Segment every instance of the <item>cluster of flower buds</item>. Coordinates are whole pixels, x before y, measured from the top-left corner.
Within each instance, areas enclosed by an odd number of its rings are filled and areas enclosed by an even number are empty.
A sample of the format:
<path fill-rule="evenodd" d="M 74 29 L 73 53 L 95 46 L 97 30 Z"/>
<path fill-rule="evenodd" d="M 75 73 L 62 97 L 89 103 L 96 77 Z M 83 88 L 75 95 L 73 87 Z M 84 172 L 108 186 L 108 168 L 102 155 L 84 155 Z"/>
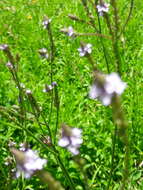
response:
<path fill-rule="evenodd" d="M 0 46 L 0 50 L 4 51 L 8 49 L 9 48 L 7 44 L 1 44 Z"/>
<path fill-rule="evenodd" d="M 43 49 L 39 49 L 39 51 L 38 51 L 42 59 L 43 58 L 48 59 L 49 57 L 49 56 L 48 52 L 46 48 L 41 48 Z"/>
<path fill-rule="evenodd" d="M 103 16 L 105 12 L 106 14 L 109 10 L 109 4 L 105 3 L 102 3 L 96 6 L 97 8 L 97 10 L 100 16 Z"/>
<path fill-rule="evenodd" d="M 52 84 L 50 85 L 45 84 L 45 89 L 44 87 L 43 92 L 49 92 L 54 89 L 55 86 L 57 86 L 57 83 L 56 82 L 52 82 Z"/>
<path fill-rule="evenodd" d="M 15 158 L 17 163 L 17 168 L 16 177 L 18 177 L 23 173 L 25 178 L 30 178 L 32 174 L 33 175 L 36 171 L 42 170 L 43 166 L 47 163 L 47 160 L 39 158 L 39 157 L 36 151 L 34 151 L 30 149 L 28 149 L 24 151 L 20 151 L 14 148 L 12 148 L 11 151 Z"/>
<path fill-rule="evenodd" d="M 50 19 L 46 17 L 45 17 L 42 23 L 44 29 L 47 29 L 50 23 L 51 23 L 51 19 Z"/>
<path fill-rule="evenodd" d="M 96 73 L 96 77 L 95 81 L 91 87 L 90 90 L 89 95 L 91 99 L 96 99 L 96 98 L 100 100 L 103 104 L 103 105 L 107 106 L 107 105 L 111 104 L 113 96 L 116 94 L 117 95 L 121 95 L 125 89 L 126 87 L 126 83 L 122 81 L 117 73 L 112 73 L 108 75 L 104 75 L 99 73 Z"/>
<path fill-rule="evenodd" d="M 16 145 L 16 143 L 14 141 L 10 140 L 8 143 L 8 146 L 9 148 L 17 146 Z"/>
<path fill-rule="evenodd" d="M 59 146 L 66 148 L 74 155 L 75 155 L 79 154 L 79 150 L 78 150 L 83 141 L 81 137 L 82 130 L 77 128 L 70 128 L 69 126 L 65 125 L 63 125 L 62 128 L 62 136 L 58 143 Z"/>
<path fill-rule="evenodd" d="M 92 50 L 92 45 L 88 43 L 89 44 L 83 45 L 79 48 L 78 47 L 79 55 L 82 56 L 80 57 L 85 56 L 89 54 L 91 54 Z"/>
<path fill-rule="evenodd" d="M 66 34 L 70 37 L 75 37 L 76 36 L 76 32 L 74 30 L 72 26 L 67 27 L 69 28 L 65 28 L 61 29 L 61 33 L 62 32 Z"/>

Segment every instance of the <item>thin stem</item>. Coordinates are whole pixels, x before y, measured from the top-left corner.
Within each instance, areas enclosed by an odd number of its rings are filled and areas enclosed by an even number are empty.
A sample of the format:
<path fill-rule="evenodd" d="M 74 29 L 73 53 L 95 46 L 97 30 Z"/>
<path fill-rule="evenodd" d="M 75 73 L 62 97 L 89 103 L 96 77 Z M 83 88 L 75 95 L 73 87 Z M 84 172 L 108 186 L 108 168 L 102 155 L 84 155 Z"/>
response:
<path fill-rule="evenodd" d="M 39 121 L 39 115 L 38 116 L 36 112 L 35 109 L 35 105 L 36 103 L 36 108 L 38 108 L 39 109 L 36 101 L 34 97 L 30 94 L 28 94 L 28 99 L 30 104 L 33 111 L 33 115 L 34 115 L 37 122 L 44 136 L 44 134 L 45 134 L 42 126 L 40 122 Z M 38 114 L 40 114 L 40 110 L 39 113 Z M 34 104 L 33 102 L 34 100 Z"/>
<path fill-rule="evenodd" d="M 113 49 L 114 53 L 117 66 L 117 71 L 121 76 L 121 62 L 119 50 L 119 45 L 118 36 L 120 25 L 118 13 L 117 4 L 117 0 L 111 0 L 111 3 L 113 7 L 114 15 L 114 24 L 115 26 L 113 38 Z"/>
<path fill-rule="evenodd" d="M 80 171 L 83 175 L 84 181 L 83 179 L 84 189 L 86 190 L 90 190 L 90 188 L 88 182 L 88 177 L 86 171 L 84 167 L 85 163 L 84 165 L 84 160 L 78 156 L 77 155 L 74 159 L 74 160 L 77 164 L 79 167 Z"/>
<path fill-rule="evenodd" d="M 58 161 L 60 166 L 66 177 L 69 183 L 70 187 L 71 190 L 75 190 L 74 184 L 66 169 L 65 170 L 65 166 L 64 166 L 62 161 L 60 157 L 60 155 L 57 155 L 55 156 L 57 160 Z"/>
<path fill-rule="evenodd" d="M 56 142 L 56 136 L 58 128 L 59 120 L 59 116 L 60 102 L 59 98 L 58 89 L 56 85 L 54 89 L 55 89 L 55 104 L 57 109 L 56 114 L 56 125 L 54 135 L 54 145 Z"/>
<path fill-rule="evenodd" d="M 121 63 L 119 49 L 118 45 L 118 41 L 117 32 L 116 33 L 118 26 L 116 27 L 115 32 L 113 32 L 110 20 L 108 15 L 106 13 L 105 16 L 104 16 L 106 20 L 107 26 L 109 30 L 109 32 L 112 37 L 112 46 L 115 59 L 115 66 L 117 71 L 121 76 Z"/>
<path fill-rule="evenodd" d="M 104 45 L 104 43 L 101 37 L 100 40 L 103 50 L 104 57 L 106 62 L 106 65 L 108 73 L 110 73 L 110 70 L 108 60 L 106 55 L 108 55 L 106 49 Z M 98 20 L 99 32 L 102 33 L 102 30 L 100 22 L 99 14 L 97 13 Z"/>
<path fill-rule="evenodd" d="M 20 124 L 18 122 L 14 121 L 17 126 L 14 126 L 10 123 L 9 123 L 2 121 L 3 124 L 8 126 L 11 127 L 9 126 L 13 127 L 11 128 L 16 127 L 25 131 L 27 132 L 25 133 L 27 133 L 40 144 L 45 148 L 49 150 L 48 151 L 54 154 L 55 155 L 57 155 L 57 152 L 55 152 L 52 150 L 47 146 L 39 139 L 28 129 L 24 127 Z"/>
<path fill-rule="evenodd" d="M 124 190 L 128 183 L 129 175 L 129 168 L 130 162 L 129 155 L 130 157 L 129 144 L 128 129 L 128 125 L 124 117 L 124 113 L 121 106 L 120 98 L 116 95 L 114 95 L 112 103 L 113 115 L 115 124 L 117 124 L 118 129 L 118 133 L 122 140 L 124 144 L 125 149 L 124 166 L 123 174 L 122 183 L 120 190 Z"/>
<path fill-rule="evenodd" d="M 113 138 L 112 139 L 112 155 L 111 166 L 110 175 L 107 187 L 107 190 L 108 190 L 110 186 L 111 180 L 113 176 L 114 167 L 115 153 L 116 142 L 117 136 L 117 125 L 115 125 L 114 134 Z"/>
<path fill-rule="evenodd" d="M 111 39 L 111 37 L 109 36 L 103 35 L 105 34 L 97 33 L 76 33 L 76 36 L 94 36 L 101 37 L 109 39 Z"/>
<path fill-rule="evenodd" d="M 90 20 L 90 23 L 92 23 L 92 25 L 95 29 L 97 31 L 99 30 L 96 28 L 95 21 L 95 17 L 94 19 L 93 15 L 91 15 L 89 8 L 87 4 L 87 0 L 81 0 L 82 3 L 85 9 L 87 15 Z"/>
<path fill-rule="evenodd" d="M 23 89 L 21 87 L 19 78 L 17 74 L 17 71 L 15 66 L 15 62 L 16 62 L 14 57 L 11 52 L 9 47 L 5 49 L 4 52 L 8 58 L 11 64 L 12 64 L 12 68 L 10 68 L 10 71 L 12 75 L 14 81 L 19 90 L 19 103 L 21 110 L 21 115 L 24 115 L 26 117 L 25 105 L 24 104 Z M 24 122 L 23 118 L 22 120 L 22 124 Z"/>
<path fill-rule="evenodd" d="M 51 28 L 51 25 L 50 22 L 47 28 L 49 38 L 50 44 L 51 55 L 50 58 L 50 67 L 51 65 L 50 78 L 52 84 L 53 81 L 53 64 L 55 57 L 55 46 L 54 42 Z M 51 91 L 51 104 L 50 108 L 49 121 L 48 121 L 50 125 L 51 119 L 51 118 L 53 110 L 53 91 Z"/>
<path fill-rule="evenodd" d="M 121 31 L 119 35 L 119 39 L 120 37 L 125 30 L 126 27 L 131 17 L 133 10 L 134 4 L 134 0 L 131 0 L 130 3 L 130 8 L 129 13 L 126 20 L 124 25 L 123 26 Z"/>
<path fill-rule="evenodd" d="M 89 26 L 89 25 L 93 27 L 95 27 L 95 26 L 91 21 L 87 21 L 80 18 L 74 15 L 70 14 L 68 14 L 68 17 L 73 20 L 86 24 Z M 97 29 L 96 30 L 97 32 Z"/>

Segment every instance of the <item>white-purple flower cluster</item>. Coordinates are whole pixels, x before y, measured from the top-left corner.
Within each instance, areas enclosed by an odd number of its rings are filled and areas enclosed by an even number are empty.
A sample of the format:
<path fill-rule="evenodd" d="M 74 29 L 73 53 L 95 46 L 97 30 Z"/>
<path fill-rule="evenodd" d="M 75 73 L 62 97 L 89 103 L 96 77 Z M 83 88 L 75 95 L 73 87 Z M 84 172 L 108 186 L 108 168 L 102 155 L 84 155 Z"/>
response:
<path fill-rule="evenodd" d="M 30 178 L 33 173 L 38 170 L 41 170 L 43 167 L 47 162 L 47 160 L 39 158 L 39 155 L 38 157 L 37 152 L 30 149 L 29 149 L 24 152 L 18 151 L 20 152 L 19 155 L 22 154 L 22 159 L 19 161 L 17 161 L 17 168 L 16 177 L 18 177 L 23 173 L 25 178 Z M 16 160 L 19 160 L 20 158 L 16 158 Z M 18 153 L 17 156 L 18 157 Z"/>
<path fill-rule="evenodd" d="M 42 23 L 44 29 L 47 29 L 49 24 L 51 23 L 51 19 L 46 18 L 45 20 L 44 18 L 44 21 Z"/>
<path fill-rule="evenodd" d="M 69 36 L 70 37 L 75 37 L 76 35 L 76 34 L 72 26 L 67 27 L 69 28 L 65 28 L 61 29 L 61 33 L 62 32 Z"/>
<path fill-rule="evenodd" d="M 11 62 L 9 60 L 6 64 L 7 67 L 11 70 L 14 68 Z"/>
<path fill-rule="evenodd" d="M 91 53 L 92 51 L 92 45 L 88 43 L 88 44 L 85 45 L 80 47 L 79 49 L 78 47 L 79 54 L 81 57 Z"/>
<path fill-rule="evenodd" d="M 100 16 L 103 16 L 103 14 L 108 12 L 109 10 L 109 4 L 105 3 L 103 4 L 97 5 L 97 10 Z"/>
<path fill-rule="evenodd" d="M 48 59 L 49 57 L 49 56 L 48 52 L 46 48 L 41 48 L 43 49 L 39 49 L 39 53 L 42 58 Z"/>
<path fill-rule="evenodd" d="M 112 73 L 110 74 L 105 76 L 105 81 L 103 85 L 98 84 L 98 82 L 96 82 L 91 86 L 90 90 L 89 95 L 91 99 L 95 99 L 98 98 L 103 104 L 103 105 L 107 106 L 107 105 L 111 104 L 112 100 L 112 96 L 113 98 L 114 94 L 121 95 L 125 89 L 126 87 L 126 83 L 122 81 L 117 73 Z"/>
<path fill-rule="evenodd" d="M 0 50 L 4 50 L 3 51 L 7 49 L 8 47 L 8 45 L 6 44 L 1 44 L 0 46 Z"/>
<path fill-rule="evenodd" d="M 81 137 L 82 130 L 77 128 L 70 128 L 66 126 L 67 127 L 63 127 L 62 132 L 62 138 L 59 140 L 58 145 L 62 147 L 66 148 L 74 155 L 75 155 L 79 154 L 79 150 L 78 150 L 83 141 Z"/>
<path fill-rule="evenodd" d="M 54 89 L 55 86 L 57 86 L 57 83 L 55 82 L 53 82 L 49 85 L 45 84 L 45 88 L 43 90 L 44 93 L 49 92 Z"/>
<path fill-rule="evenodd" d="M 67 30 L 67 34 L 70 38 L 71 37 L 74 35 L 74 30 L 72 26 L 69 26 Z"/>

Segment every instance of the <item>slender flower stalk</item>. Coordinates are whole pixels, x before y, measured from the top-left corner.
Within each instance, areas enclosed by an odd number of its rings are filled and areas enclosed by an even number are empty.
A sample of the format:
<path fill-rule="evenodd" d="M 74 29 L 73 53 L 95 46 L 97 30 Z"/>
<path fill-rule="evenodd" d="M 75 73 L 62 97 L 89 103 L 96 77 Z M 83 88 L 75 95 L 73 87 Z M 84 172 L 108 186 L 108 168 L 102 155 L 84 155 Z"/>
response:
<path fill-rule="evenodd" d="M 112 102 L 113 115 L 114 121 L 117 126 L 118 135 L 120 136 L 124 144 L 125 149 L 124 166 L 122 181 L 122 183 L 120 187 L 120 190 L 124 190 L 127 186 L 128 184 L 129 174 L 130 158 L 129 142 L 128 131 L 128 124 L 124 116 L 124 112 L 123 111 L 121 105 L 120 97 L 116 95 L 115 95 Z"/>
<path fill-rule="evenodd" d="M 132 15 L 133 10 L 134 6 L 134 0 L 130 0 L 130 9 L 126 20 L 123 26 L 119 35 L 119 40 L 125 30 L 126 27 Z"/>
<path fill-rule="evenodd" d="M 48 189 L 51 190 L 64 190 L 64 189 L 61 185 L 59 181 L 57 181 L 53 178 L 49 172 L 43 171 L 37 171 L 36 173 L 42 181 L 46 184 L 48 184 Z"/>
<path fill-rule="evenodd" d="M 93 15 L 92 16 L 90 9 L 89 11 L 88 1 L 86 0 L 81 0 L 81 1 L 86 12 L 88 18 L 89 18 L 91 24 L 92 22 L 92 25 L 95 29 L 97 32 L 98 30 L 95 23 L 95 19 Z"/>
<path fill-rule="evenodd" d="M 60 100 L 58 91 L 58 87 L 59 86 L 55 85 L 54 92 L 55 96 L 54 99 L 54 103 L 57 110 L 56 113 L 56 122 L 54 136 L 54 143 L 56 143 L 56 137 L 59 123 L 59 119 L 60 105 Z"/>
<path fill-rule="evenodd" d="M 51 19 L 50 19 L 46 17 L 45 16 L 44 22 L 48 23 L 44 26 L 46 26 L 45 29 L 47 30 L 50 43 L 50 64 L 51 68 L 50 73 L 50 78 L 52 84 L 53 81 L 53 65 L 55 57 L 55 50 L 56 52 L 55 47 L 53 36 L 53 35 L 51 27 Z M 53 97 L 54 99 L 53 91 L 51 91 L 51 105 L 50 110 L 49 119 L 48 123 L 50 124 L 51 120 L 51 118 L 53 110 Z"/>
<path fill-rule="evenodd" d="M 44 136 L 44 134 L 45 134 L 42 126 L 39 120 L 40 115 L 41 116 L 44 122 L 44 123 L 48 130 L 50 138 L 51 138 L 51 142 L 52 140 L 52 135 L 51 130 L 49 125 L 46 121 L 45 117 L 42 113 L 36 100 L 31 91 L 32 90 L 26 90 L 26 93 L 28 97 L 28 99 L 31 105 L 35 118 Z"/>
<path fill-rule="evenodd" d="M 9 61 L 8 62 L 6 65 L 9 69 L 9 70 L 11 73 L 14 81 L 19 91 L 19 103 L 20 107 L 21 115 L 24 115 L 26 118 L 26 113 L 24 99 L 24 94 L 23 89 L 21 85 L 20 80 L 17 73 L 16 64 L 17 59 L 15 58 L 14 57 L 11 52 L 9 46 L 7 44 L 4 44 L 0 45 L 0 50 L 2 50 L 6 55 Z M 20 119 L 23 124 L 24 120 L 23 117 L 22 119 L 21 117 Z"/>

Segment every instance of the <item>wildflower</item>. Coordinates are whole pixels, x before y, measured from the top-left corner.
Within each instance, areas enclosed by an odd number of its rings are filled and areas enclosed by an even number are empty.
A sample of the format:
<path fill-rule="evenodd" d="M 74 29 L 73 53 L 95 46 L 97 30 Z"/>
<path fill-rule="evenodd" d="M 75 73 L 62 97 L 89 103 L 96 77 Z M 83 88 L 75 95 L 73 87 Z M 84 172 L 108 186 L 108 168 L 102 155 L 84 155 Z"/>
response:
<path fill-rule="evenodd" d="M 41 48 L 43 49 L 39 49 L 39 51 L 38 51 L 41 57 L 44 58 L 48 59 L 49 55 L 46 48 Z"/>
<path fill-rule="evenodd" d="M 71 25 L 70 27 L 69 25 L 68 30 L 67 32 L 68 36 L 72 37 L 74 35 L 74 31 Z"/>
<path fill-rule="evenodd" d="M 20 146 L 19 150 L 24 152 L 25 151 L 27 150 L 27 143 L 23 142 L 25 143 L 20 143 L 19 146 Z"/>
<path fill-rule="evenodd" d="M 87 44 L 83 46 L 82 45 L 79 49 L 78 47 L 79 54 L 80 56 L 84 56 L 91 53 L 92 51 L 92 47 L 91 49 L 92 45 L 91 44 Z"/>
<path fill-rule="evenodd" d="M 8 61 L 6 65 L 9 69 L 13 69 L 13 67 L 12 63 Z"/>
<path fill-rule="evenodd" d="M 84 141 L 81 138 L 81 136 L 82 130 L 77 128 L 72 128 L 72 129 L 69 127 L 64 125 L 62 129 L 62 137 L 59 141 L 59 143 L 58 141 L 59 146 L 66 148 L 74 155 L 75 155 L 79 154 L 79 150 L 78 149 L 82 143 Z"/>
<path fill-rule="evenodd" d="M 103 14 L 108 12 L 109 10 L 109 4 L 105 3 L 98 5 L 97 6 L 97 10 L 100 16 L 103 16 Z"/>
<path fill-rule="evenodd" d="M 43 22 L 42 23 L 44 29 L 47 29 L 50 23 L 51 23 L 51 19 L 45 18 Z"/>
<path fill-rule="evenodd" d="M 16 149 L 11 149 L 11 151 L 14 155 L 17 163 L 17 170 L 16 175 L 17 179 L 23 172 L 25 178 L 30 178 L 34 173 L 35 172 L 39 170 L 42 170 L 43 166 L 47 163 L 47 160 L 39 158 L 39 155 L 38 157 L 37 152 L 30 149 L 29 149 L 24 152 L 20 151 Z"/>
<path fill-rule="evenodd" d="M 0 50 L 6 50 L 8 47 L 8 45 L 6 44 L 1 44 L 0 46 Z"/>
<path fill-rule="evenodd" d="M 17 144 L 15 142 L 10 140 L 8 143 L 9 148 L 10 147 L 13 147 Z"/>
<path fill-rule="evenodd" d="M 5 160 L 4 164 L 7 166 L 12 164 L 13 162 L 13 158 L 10 156 L 8 156 Z"/>
<path fill-rule="evenodd" d="M 95 81 L 93 85 L 91 86 L 90 90 L 89 95 L 91 99 L 95 99 L 98 98 L 103 104 L 103 105 L 107 106 L 107 105 L 111 104 L 112 98 L 115 95 L 113 94 L 121 95 L 126 87 L 126 83 L 122 81 L 117 73 L 112 73 L 110 74 L 105 76 L 105 78 L 103 84 L 100 84 L 99 81 Z"/>
<path fill-rule="evenodd" d="M 50 85 L 45 84 L 45 88 L 43 90 L 44 93 L 47 92 L 51 91 L 51 89 L 52 91 L 54 87 L 58 85 L 57 84 L 56 82 L 52 82 L 52 84 Z"/>
<path fill-rule="evenodd" d="M 65 28 L 61 29 L 61 31 L 68 35 L 70 37 L 74 37 L 75 36 L 75 32 L 72 26 L 67 27 L 69 28 Z"/>
<path fill-rule="evenodd" d="M 21 83 L 20 84 L 21 88 L 25 89 L 25 84 Z"/>
<path fill-rule="evenodd" d="M 29 94 L 32 94 L 32 91 L 29 89 L 27 89 L 26 92 L 27 96 Z"/>

